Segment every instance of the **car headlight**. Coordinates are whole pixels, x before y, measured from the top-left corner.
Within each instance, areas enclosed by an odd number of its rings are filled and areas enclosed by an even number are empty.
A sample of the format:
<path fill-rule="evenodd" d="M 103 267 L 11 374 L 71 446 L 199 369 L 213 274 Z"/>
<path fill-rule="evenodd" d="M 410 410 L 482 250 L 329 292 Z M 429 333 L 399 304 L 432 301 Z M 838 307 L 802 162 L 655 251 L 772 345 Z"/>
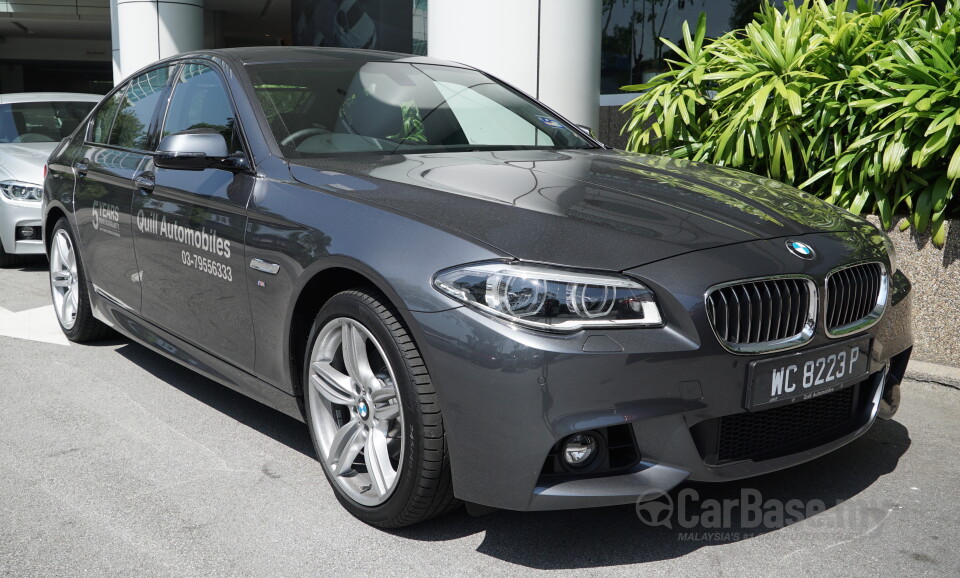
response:
<path fill-rule="evenodd" d="M 564 270 L 538 266 L 497 263 L 488 263 L 464 266 L 440 272 L 434 278 L 434 287 L 452 298 L 482 312 L 525 326 L 551 331 L 572 332 L 588 327 L 629 327 L 662 325 L 662 318 L 653 293 L 641 283 L 625 277 Z"/>
<path fill-rule="evenodd" d="M 38 201 L 42 199 L 43 187 L 38 185 L 17 181 L 8 180 L 0 182 L 0 192 L 5 197 L 12 200 Z"/>
<path fill-rule="evenodd" d="M 886 232 L 877 224 L 877 229 L 879 232 L 881 237 L 890 262 L 891 276 L 895 274 L 898 270 L 898 261 L 895 247 L 892 241 Z"/>

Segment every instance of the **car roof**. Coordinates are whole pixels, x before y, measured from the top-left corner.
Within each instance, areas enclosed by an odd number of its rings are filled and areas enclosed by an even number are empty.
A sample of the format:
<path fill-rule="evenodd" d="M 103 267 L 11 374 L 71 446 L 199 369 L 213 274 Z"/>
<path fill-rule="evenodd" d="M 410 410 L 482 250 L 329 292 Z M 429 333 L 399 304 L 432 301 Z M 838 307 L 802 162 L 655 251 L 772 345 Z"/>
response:
<path fill-rule="evenodd" d="M 264 47 L 245 47 L 197 51 L 178 55 L 170 60 L 176 60 L 192 57 L 217 57 L 244 65 L 253 64 L 288 62 L 319 62 L 350 61 L 371 62 L 398 61 L 414 63 L 450 65 L 469 68 L 463 65 L 448 61 L 402 53 L 360 49 L 317 47 L 285 46 L 280 47 L 274 46 Z"/>
<path fill-rule="evenodd" d="M 22 93 L 14 93 L 0 94 L 0 104 L 35 102 L 68 102 L 72 101 L 93 102 L 99 102 L 104 95 L 80 93 L 50 92 L 24 92 Z"/>

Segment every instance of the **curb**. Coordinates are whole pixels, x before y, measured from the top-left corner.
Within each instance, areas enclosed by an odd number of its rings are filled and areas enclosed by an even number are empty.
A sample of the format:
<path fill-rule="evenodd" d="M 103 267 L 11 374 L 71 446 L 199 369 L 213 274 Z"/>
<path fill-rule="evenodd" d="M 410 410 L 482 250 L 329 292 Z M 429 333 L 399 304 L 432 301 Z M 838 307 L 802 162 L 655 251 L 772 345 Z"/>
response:
<path fill-rule="evenodd" d="M 906 368 L 905 378 L 919 382 L 934 383 L 960 389 L 960 368 L 915 360 L 911 360 Z"/>

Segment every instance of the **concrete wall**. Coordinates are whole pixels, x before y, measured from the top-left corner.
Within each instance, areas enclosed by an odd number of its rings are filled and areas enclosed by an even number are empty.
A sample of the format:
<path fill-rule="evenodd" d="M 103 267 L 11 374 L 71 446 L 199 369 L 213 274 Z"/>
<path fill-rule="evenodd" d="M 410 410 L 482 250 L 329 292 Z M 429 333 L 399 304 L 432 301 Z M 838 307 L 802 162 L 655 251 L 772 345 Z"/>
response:
<path fill-rule="evenodd" d="M 620 135 L 620 131 L 629 117 L 629 112 L 620 112 L 619 106 L 601 106 L 599 112 L 599 124 L 594 129 L 600 141 L 609 146 L 619 149 L 624 149 L 627 142 L 627 134 Z"/>
<path fill-rule="evenodd" d="M 915 344 L 912 358 L 923 361 L 960 367 L 960 220 L 949 221 L 945 246 L 940 250 L 931 243 L 929 234 L 918 235 L 911 229 L 902 232 L 897 229 L 901 218 L 888 233 L 893 241 L 898 255 L 899 267 L 913 283 L 913 328 Z M 877 222 L 876 217 L 871 217 L 872 221 Z"/>

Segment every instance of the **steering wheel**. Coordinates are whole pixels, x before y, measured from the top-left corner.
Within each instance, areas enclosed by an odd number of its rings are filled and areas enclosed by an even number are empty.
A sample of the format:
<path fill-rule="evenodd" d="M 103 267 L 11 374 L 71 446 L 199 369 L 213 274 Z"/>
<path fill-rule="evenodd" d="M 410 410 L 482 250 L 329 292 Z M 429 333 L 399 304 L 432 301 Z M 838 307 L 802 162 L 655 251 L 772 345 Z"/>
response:
<path fill-rule="evenodd" d="M 281 145 L 294 147 L 300 144 L 300 142 L 308 137 L 317 135 L 331 133 L 328 129 L 320 127 L 309 127 L 298 130 L 284 138 L 280 143 Z"/>

